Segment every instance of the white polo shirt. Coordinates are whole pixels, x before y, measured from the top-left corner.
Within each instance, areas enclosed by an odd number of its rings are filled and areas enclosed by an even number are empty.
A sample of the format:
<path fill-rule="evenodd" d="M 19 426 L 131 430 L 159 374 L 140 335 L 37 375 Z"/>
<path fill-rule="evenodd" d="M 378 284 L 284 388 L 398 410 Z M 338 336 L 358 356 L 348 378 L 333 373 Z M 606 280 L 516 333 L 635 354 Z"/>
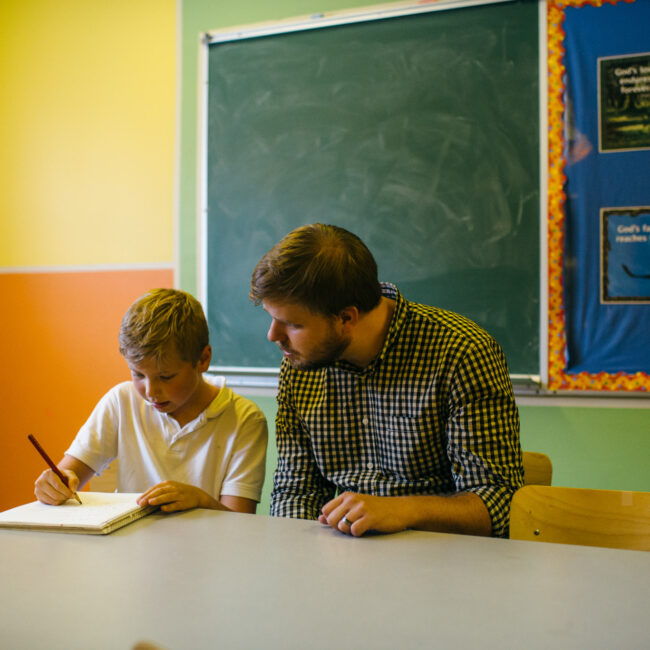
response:
<path fill-rule="evenodd" d="M 205 375 L 205 380 L 221 388 L 216 397 L 202 413 L 183 427 L 171 416 L 159 412 L 139 395 L 131 381 L 124 382 L 111 389 L 99 402 L 66 453 L 80 460 L 100 474 L 114 458 L 118 458 L 117 491 L 139 493 L 164 480 L 173 480 L 199 487 L 215 498 L 225 495 L 237 496 L 259 501 L 264 480 L 267 442 L 267 422 L 258 405 L 225 387 L 225 377 L 212 377 Z"/>

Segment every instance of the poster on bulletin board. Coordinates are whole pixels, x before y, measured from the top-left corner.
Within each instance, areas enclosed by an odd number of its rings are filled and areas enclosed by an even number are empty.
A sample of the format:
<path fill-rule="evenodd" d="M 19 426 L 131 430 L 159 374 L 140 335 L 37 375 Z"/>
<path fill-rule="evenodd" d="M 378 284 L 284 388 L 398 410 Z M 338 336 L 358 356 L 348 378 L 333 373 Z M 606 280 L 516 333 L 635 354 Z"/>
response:
<path fill-rule="evenodd" d="M 636 304 L 643 303 L 650 304 L 650 267 L 648 253 L 650 249 L 650 206 L 644 208 L 622 209 L 601 209 L 602 228 L 601 233 L 601 253 L 602 257 L 601 272 L 601 303 L 610 304 L 630 302 Z"/>
<path fill-rule="evenodd" d="M 548 388 L 554 389 L 650 391 L 650 106 L 650 3 L 646 0 L 549 0 L 547 7 L 549 86 L 549 365 Z"/>

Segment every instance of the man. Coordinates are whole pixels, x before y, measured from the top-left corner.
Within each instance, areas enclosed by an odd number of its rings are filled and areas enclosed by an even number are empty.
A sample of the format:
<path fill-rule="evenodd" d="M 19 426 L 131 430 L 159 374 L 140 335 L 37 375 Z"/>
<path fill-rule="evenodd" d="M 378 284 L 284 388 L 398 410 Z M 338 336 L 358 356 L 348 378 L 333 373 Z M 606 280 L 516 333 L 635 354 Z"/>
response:
<path fill-rule="evenodd" d="M 507 536 L 511 495 L 523 484 L 518 414 L 503 353 L 492 337 L 468 319 L 452 312 L 407 301 L 393 285 L 378 283 L 376 262 L 367 247 L 353 234 L 337 226 L 314 224 L 294 229 L 269 251 L 256 266 L 251 281 L 251 300 L 262 305 L 272 319 L 267 338 L 278 345 L 284 355 L 280 373 L 276 427 L 278 462 L 271 499 L 272 515 L 316 519 L 354 537 L 369 531 L 394 532 L 408 528 L 482 535 Z"/>

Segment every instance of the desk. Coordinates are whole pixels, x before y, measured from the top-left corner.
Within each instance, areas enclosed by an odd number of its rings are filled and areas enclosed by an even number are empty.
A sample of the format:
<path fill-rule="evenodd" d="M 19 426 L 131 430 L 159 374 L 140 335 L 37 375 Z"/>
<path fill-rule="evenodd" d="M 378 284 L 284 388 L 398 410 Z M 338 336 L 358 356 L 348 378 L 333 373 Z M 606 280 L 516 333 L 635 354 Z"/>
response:
<path fill-rule="evenodd" d="M 408 531 L 397 535 L 353 539 L 314 522 L 199 510 L 169 516 L 154 514 L 105 537 L 0 530 L 0 647 L 15 650 L 103 648 L 129 650 L 137 640 L 149 640 L 171 650 L 222 649 L 401 649 L 419 648 L 580 649 L 647 649 L 650 638 L 650 553 Z"/>

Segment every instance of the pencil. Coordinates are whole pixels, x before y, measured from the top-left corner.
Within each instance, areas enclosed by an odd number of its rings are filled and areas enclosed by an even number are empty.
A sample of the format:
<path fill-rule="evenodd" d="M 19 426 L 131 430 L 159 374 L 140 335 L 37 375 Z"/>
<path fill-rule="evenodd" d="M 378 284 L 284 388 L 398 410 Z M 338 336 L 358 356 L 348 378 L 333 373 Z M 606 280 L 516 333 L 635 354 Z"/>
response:
<path fill-rule="evenodd" d="M 28 437 L 30 441 L 52 470 L 59 478 L 65 486 L 69 488 L 69 484 L 68 479 L 59 469 L 53 462 L 38 442 L 33 435 L 29 434 Z M 80 503 L 78 504 L 83 504 L 77 493 L 75 491 L 74 498 Z"/>

